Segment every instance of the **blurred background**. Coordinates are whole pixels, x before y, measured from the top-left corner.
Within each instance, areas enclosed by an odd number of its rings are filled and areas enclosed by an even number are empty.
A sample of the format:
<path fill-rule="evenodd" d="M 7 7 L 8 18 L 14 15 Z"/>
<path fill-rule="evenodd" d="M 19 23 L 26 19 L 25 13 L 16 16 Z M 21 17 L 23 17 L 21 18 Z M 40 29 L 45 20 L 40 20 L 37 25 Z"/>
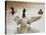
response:
<path fill-rule="evenodd" d="M 19 16 L 21 18 L 22 18 L 22 14 L 24 7 L 26 10 L 26 17 L 29 18 L 33 16 L 36 17 L 34 16 L 38 16 L 41 15 L 37 13 L 40 11 L 41 8 L 43 12 L 43 14 L 40 20 L 34 22 L 29 26 L 35 30 L 38 30 L 40 32 L 45 32 L 45 9 L 44 5 L 46 4 L 42 3 L 36 3 L 32 2 L 34 3 L 30 2 L 23 2 L 11 1 L 7 1 L 5 7 L 6 5 L 5 9 L 6 7 L 6 27 L 7 31 L 6 29 L 7 33 L 17 33 L 17 26 L 16 21 L 15 23 L 13 19 L 16 15 Z M 14 15 L 11 14 L 12 10 L 11 12 L 11 7 L 13 7 L 15 12 Z"/>

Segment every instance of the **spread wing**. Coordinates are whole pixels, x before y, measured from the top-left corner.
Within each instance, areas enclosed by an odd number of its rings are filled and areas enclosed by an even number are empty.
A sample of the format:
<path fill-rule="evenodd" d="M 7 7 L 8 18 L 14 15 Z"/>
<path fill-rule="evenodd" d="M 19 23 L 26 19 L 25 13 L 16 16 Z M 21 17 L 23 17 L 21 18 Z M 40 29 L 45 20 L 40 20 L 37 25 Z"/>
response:
<path fill-rule="evenodd" d="M 28 24 L 32 23 L 32 22 L 36 21 L 42 17 L 40 16 L 36 17 L 31 17 L 29 21 L 28 20 Z"/>
<path fill-rule="evenodd" d="M 18 16 L 17 15 L 14 19 L 14 21 L 18 24 L 16 25 L 20 24 L 20 17 Z"/>

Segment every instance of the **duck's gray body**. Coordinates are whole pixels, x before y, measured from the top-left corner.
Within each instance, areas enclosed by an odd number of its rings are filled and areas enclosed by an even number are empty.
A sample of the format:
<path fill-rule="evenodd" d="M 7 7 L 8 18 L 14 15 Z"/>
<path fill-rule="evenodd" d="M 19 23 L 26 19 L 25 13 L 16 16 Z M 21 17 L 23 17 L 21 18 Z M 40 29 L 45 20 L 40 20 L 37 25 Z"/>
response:
<path fill-rule="evenodd" d="M 20 19 L 21 18 L 17 17 L 15 19 L 15 23 L 16 21 L 18 26 L 20 23 L 20 27 L 18 28 L 18 32 L 26 33 L 27 32 L 31 32 L 29 31 L 30 29 L 30 24 L 35 21 L 41 18 L 41 16 L 37 16 L 39 17 L 33 17 L 29 18 L 25 17 Z"/>

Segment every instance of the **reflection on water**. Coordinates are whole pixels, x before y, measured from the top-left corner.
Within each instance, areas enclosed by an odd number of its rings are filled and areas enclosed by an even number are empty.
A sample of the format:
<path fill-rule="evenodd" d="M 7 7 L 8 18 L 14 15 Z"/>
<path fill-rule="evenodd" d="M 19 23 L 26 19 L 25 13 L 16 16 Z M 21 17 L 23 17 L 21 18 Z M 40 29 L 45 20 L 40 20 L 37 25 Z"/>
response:
<path fill-rule="evenodd" d="M 22 30 L 20 29 L 20 27 L 17 28 L 17 33 L 21 34 L 20 33 L 38 33 L 38 32 L 41 32 L 39 30 L 34 29 L 32 27 L 28 27 L 26 32 L 25 30 L 22 32 Z M 25 29 L 25 28 L 24 28 Z"/>

